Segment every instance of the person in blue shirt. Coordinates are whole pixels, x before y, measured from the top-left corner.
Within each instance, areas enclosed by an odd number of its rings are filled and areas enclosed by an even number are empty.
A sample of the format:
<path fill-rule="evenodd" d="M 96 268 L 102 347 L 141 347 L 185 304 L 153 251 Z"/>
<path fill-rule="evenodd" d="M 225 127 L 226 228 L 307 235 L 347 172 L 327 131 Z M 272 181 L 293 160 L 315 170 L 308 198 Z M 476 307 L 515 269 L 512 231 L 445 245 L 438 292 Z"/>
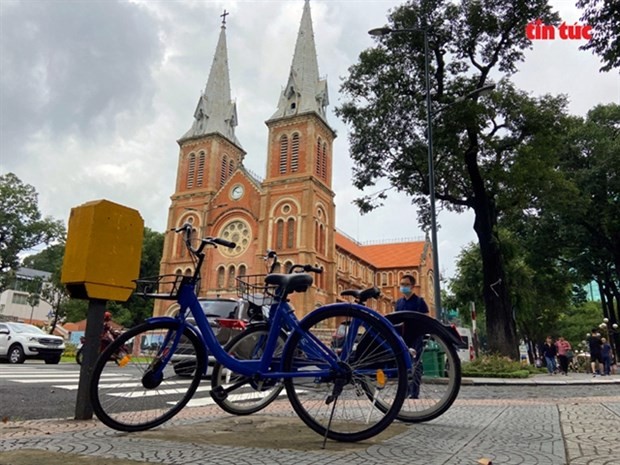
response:
<path fill-rule="evenodd" d="M 420 386 L 423 374 L 423 365 L 421 360 L 421 356 L 423 349 L 423 336 L 417 335 L 415 331 L 409 332 L 405 326 L 403 338 L 412 355 L 414 366 L 415 366 L 413 379 L 409 389 L 408 397 L 411 399 L 419 399 L 420 391 Z M 404 295 L 395 303 L 395 311 L 412 311 L 427 314 L 429 313 L 428 306 L 422 297 L 416 295 L 413 291 L 416 282 L 414 276 L 410 275 L 404 275 L 400 281 L 400 292 Z"/>
<path fill-rule="evenodd" d="M 414 276 L 410 275 L 404 275 L 400 281 L 400 291 L 404 296 L 398 299 L 395 305 L 395 311 L 414 311 L 429 314 L 429 309 L 424 299 L 413 292 L 413 288 L 416 283 Z"/>

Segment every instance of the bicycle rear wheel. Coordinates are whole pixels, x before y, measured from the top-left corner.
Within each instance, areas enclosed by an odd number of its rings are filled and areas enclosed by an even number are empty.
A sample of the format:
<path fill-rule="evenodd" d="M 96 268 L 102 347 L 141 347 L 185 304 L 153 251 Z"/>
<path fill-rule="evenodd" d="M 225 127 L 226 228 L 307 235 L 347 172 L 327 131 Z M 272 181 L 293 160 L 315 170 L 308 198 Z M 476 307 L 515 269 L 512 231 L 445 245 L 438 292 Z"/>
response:
<path fill-rule="evenodd" d="M 287 343 L 283 366 L 284 372 L 294 372 L 300 375 L 284 380 L 290 402 L 298 416 L 314 431 L 333 440 L 348 442 L 358 441 L 370 438 L 381 432 L 391 424 L 401 408 L 407 390 L 407 369 L 402 344 L 390 326 L 368 311 L 346 304 L 335 304 L 313 312 L 301 322 L 302 328 L 322 342 L 326 350 L 339 360 L 338 370 L 330 369 L 326 354 L 316 349 L 316 345 L 309 341 L 306 334 L 295 332 Z M 358 349 L 358 341 L 365 335 L 375 343 L 372 350 Z M 365 389 L 372 389 L 372 396 L 368 396 Z M 383 409 L 376 408 L 380 398 Z"/>
<path fill-rule="evenodd" d="M 436 418 L 446 412 L 458 396 L 461 383 L 461 369 L 460 360 L 453 342 L 441 332 L 431 327 L 420 328 L 413 322 L 407 325 L 407 315 L 403 312 L 397 312 L 387 316 L 394 324 L 402 323 L 406 325 L 407 336 L 405 340 L 410 349 L 414 371 L 413 377 L 409 385 L 407 396 L 399 413 L 397 419 L 404 422 L 413 423 L 428 421 Z M 378 408 L 386 409 L 390 406 L 384 405 L 379 399 Z M 366 389 L 368 395 L 372 393 L 372 389 Z"/>
<path fill-rule="evenodd" d="M 278 397 L 283 388 L 282 380 L 270 379 L 259 380 L 236 373 L 216 362 L 211 375 L 212 395 L 213 400 L 226 412 L 236 415 L 246 415 L 258 412 L 267 406 Z M 240 360 L 256 360 L 261 358 L 263 354 L 270 328 L 267 323 L 258 323 L 250 326 L 231 340 L 224 348 L 227 353 Z M 283 331 L 280 335 L 274 356 L 279 362 L 287 335 Z"/>
<path fill-rule="evenodd" d="M 93 409 L 98 418 L 109 427 L 122 431 L 141 431 L 160 425 L 174 416 L 185 406 L 195 392 L 200 382 L 205 366 L 205 350 L 199 338 L 188 328 L 184 328 L 177 346 L 173 349 L 173 342 L 181 324 L 175 320 L 166 321 L 148 322 L 137 326 L 124 333 L 111 343 L 99 357 L 95 365 L 91 380 L 90 392 Z M 110 357 L 126 345 L 132 348 L 131 354 L 123 357 L 117 364 L 109 363 Z M 162 360 L 173 350 L 175 351 L 168 363 L 162 368 Z"/>

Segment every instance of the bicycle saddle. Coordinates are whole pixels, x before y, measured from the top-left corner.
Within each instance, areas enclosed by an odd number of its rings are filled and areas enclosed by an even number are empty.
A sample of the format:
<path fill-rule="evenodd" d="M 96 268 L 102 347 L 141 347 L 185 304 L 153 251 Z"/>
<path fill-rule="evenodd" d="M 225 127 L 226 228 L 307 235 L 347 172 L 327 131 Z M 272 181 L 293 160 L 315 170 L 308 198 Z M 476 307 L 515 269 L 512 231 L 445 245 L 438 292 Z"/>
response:
<path fill-rule="evenodd" d="M 355 298 L 359 303 L 363 303 L 370 298 L 378 298 L 380 295 L 380 291 L 377 287 L 374 287 L 363 290 L 358 290 L 352 289 L 341 292 L 340 296 L 351 296 Z"/>
<path fill-rule="evenodd" d="M 302 273 L 295 273 L 293 274 L 271 274 L 266 276 L 265 281 L 266 285 L 274 285 L 278 287 L 278 293 L 288 294 L 294 292 L 304 292 L 313 284 L 313 279 L 310 274 Z"/>

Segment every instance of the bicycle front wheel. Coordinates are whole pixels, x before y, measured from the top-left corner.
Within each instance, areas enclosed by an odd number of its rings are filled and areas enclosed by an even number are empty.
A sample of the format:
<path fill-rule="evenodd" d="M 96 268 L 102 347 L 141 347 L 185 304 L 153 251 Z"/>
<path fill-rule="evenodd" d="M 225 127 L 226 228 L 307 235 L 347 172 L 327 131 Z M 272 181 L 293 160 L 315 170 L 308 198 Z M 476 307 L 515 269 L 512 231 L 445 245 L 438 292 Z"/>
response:
<path fill-rule="evenodd" d="M 174 319 L 169 321 L 147 322 L 137 326 L 124 333 L 111 343 L 99 357 L 95 365 L 91 380 L 90 391 L 93 409 L 98 418 L 109 427 L 122 431 L 140 431 L 152 428 L 165 422 L 178 413 L 189 401 L 199 385 L 205 366 L 205 351 L 201 341 L 191 330 L 185 327 L 176 346 L 174 342 L 180 330 L 180 323 Z M 125 345 L 132 349 L 117 364 L 109 363 L 111 356 L 121 350 Z M 166 365 L 162 365 L 171 352 L 172 356 Z"/>
<path fill-rule="evenodd" d="M 267 406 L 279 396 L 283 388 L 282 380 L 270 379 L 258 379 L 238 374 L 216 362 L 211 375 L 212 393 L 212 398 L 224 411 L 236 415 L 246 415 L 258 412 Z M 270 328 L 266 322 L 252 325 L 236 336 L 224 347 L 227 353 L 239 360 L 259 360 L 263 355 Z M 279 335 L 278 344 L 274 353 L 274 364 L 279 362 L 287 335 L 283 332 Z"/>
<path fill-rule="evenodd" d="M 400 410 L 406 394 L 407 384 L 407 370 L 404 351 L 399 339 L 390 326 L 369 312 L 350 305 L 338 304 L 322 308 L 312 313 L 301 322 L 302 329 L 315 337 L 310 339 L 305 333 L 295 331 L 286 347 L 283 366 L 284 372 L 295 372 L 298 376 L 285 378 L 284 382 L 290 402 L 300 419 L 316 432 L 333 440 L 348 442 L 361 441 L 377 435 L 390 425 Z M 331 367 L 328 359 L 330 354 L 338 360 L 338 368 Z M 363 337 L 373 342 L 369 345 L 358 344 Z M 322 343 L 324 350 L 317 350 L 316 338 Z M 372 389 L 372 396 L 367 396 L 367 389 Z M 380 399 L 382 408 L 376 408 Z"/>

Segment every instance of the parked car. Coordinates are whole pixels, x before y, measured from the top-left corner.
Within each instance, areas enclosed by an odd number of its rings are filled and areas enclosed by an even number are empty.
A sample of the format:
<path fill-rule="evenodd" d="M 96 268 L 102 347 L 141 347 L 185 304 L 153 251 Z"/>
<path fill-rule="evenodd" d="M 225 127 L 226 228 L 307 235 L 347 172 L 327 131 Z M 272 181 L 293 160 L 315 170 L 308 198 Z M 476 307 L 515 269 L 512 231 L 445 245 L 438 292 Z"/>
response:
<path fill-rule="evenodd" d="M 200 298 L 199 301 L 211 328 L 216 336 L 219 343 L 223 346 L 233 337 L 244 329 L 248 320 L 248 303 L 242 300 L 228 299 L 220 298 L 216 299 L 208 298 Z M 185 348 L 181 343 L 171 360 L 176 374 L 180 376 L 190 376 L 194 373 L 195 356 L 190 354 L 184 355 L 184 351 L 191 352 L 194 350 L 190 347 Z M 216 360 L 209 354 L 207 375 L 208 377 Z M 187 321 L 195 325 L 194 319 L 190 317 Z"/>
<path fill-rule="evenodd" d="M 4 359 L 8 359 L 9 363 L 16 364 L 21 364 L 27 359 L 42 359 L 48 364 L 58 364 L 65 349 L 64 341 L 62 337 L 48 334 L 36 326 L 28 324 L 12 322 L 2 322 L 0 325 L 0 358 Z"/>

